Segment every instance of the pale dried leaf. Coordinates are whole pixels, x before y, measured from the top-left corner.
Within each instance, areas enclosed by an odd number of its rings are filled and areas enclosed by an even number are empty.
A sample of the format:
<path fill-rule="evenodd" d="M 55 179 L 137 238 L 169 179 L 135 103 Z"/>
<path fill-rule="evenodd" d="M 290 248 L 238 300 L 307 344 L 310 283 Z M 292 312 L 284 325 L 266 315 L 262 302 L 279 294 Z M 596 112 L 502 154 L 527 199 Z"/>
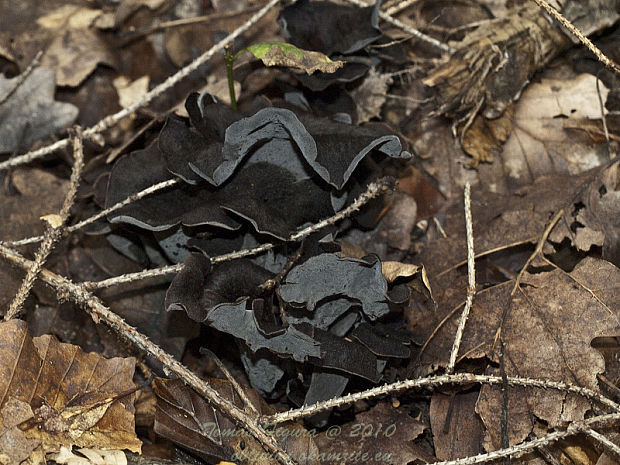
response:
<path fill-rule="evenodd" d="M 373 118 L 379 118 L 381 115 L 381 110 L 386 100 L 386 96 L 389 86 L 392 82 L 392 78 L 387 74 L 378 73 L 373 67 L 365 77 L 361 84 L 351 91 L 351 95 L 356 104 L 358 121 L 359 124 L 369 121 Z"/>
<path fill-rule="evenodd" d="M 54 101 L 55 84 L 53 71 L 43 68 L 36 68 L 31 73 L 0 106 L 0 153 L 12 152 L 23 146 L 28 146 L 37 140 L 41 139 L 69 126 L 74 122 L 78 114 L 78 109 L 73 105 Z M 8 79 L 0 74 L 0 97 L 7 95 L 17 84 L 19 77 Z"/>
<path fill-rule="evenodd" d="M 123 108 L 127 108 L 137 102 L 148 92 L 150 80 L 150 76 L 143 76 L 131 82 L 126 76 L 120 76 L 113 80 L 113 84 L 116 89 L 119 99 L 119 103 Z"/>

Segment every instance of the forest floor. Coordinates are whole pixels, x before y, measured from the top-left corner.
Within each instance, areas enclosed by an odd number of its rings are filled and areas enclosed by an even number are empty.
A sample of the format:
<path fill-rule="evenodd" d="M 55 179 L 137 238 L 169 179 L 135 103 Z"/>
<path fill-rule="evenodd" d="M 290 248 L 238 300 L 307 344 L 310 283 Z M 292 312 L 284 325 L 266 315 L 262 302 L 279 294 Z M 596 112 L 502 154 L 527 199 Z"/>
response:
<path fill-rule="evenodd" d="M 469 464 L 496 461 L 535 464 L 607 465 L 620 462 L 620 176 L 617 154 L 620 147 L 620 13 L 617 0 L 557 1 L 460 0 L 314 1 L 245 0 L 28 0 L 0 3 L 0 332 L 0 464 L 143 465 L 240 463 L 257 464 Z"/>

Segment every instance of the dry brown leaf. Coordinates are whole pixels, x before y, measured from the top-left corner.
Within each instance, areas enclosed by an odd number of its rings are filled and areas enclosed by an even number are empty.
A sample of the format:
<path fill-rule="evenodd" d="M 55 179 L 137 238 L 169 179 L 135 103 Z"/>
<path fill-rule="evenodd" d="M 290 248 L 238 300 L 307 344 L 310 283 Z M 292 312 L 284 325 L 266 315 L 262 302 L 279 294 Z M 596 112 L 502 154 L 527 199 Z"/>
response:
<path fill-rule="evenodd" d="M 474 408 L 480 392 L 476 391 L 464 392 L 451 391 L 447 394 L 438 392 L 432 395 L 429 414 L 436 456 L 440 460 L 451 460 L 476 455 L 483 452 L 481 445 L 484 431 L 483 425 Z"/>
<path fill-rule="evenodd" d="M 36 23 L 40 26 L 49 29 L 72 28 L 89 28 L 103 12 L 100 10 L 83 7 L 76 5 L 71 4 L 64 5 L 37 19 Z"/>
<path fill-rule="evenodd" d="M 507 249 L 516 244 L 535 243 L 543 232 L 547 222 L 555 212 L 564 206 L 569 198 L 589 178 L 585 175 L 577 176 L 557 176 L 542 178 L 532 185 L 519 190 L 516 195 L 504 196 L 472 188 L 472 210 L 475 253 L 479 255 L 495 250 Z M 419 261 L 425 265 L 434 291 L 453 289 L 455 276 L 464 277 L 463 273 L 454 274 L 457 265 L 466 263 L 467 254 L 466 249 L 465 224 L 462 203 L 451 206 L 446 212 L 444 230 L 447 236 L 443 237 L 440 233 L 435 233 L 435 239 L 429 242 L 419 257 Z M 436 315 L 440 320 L 444 316 Z"/>
<path fill-rule="evenodd" d="M 114 26 L 117 27 L 121 26 L 128 17 L 129 17 L 140 8 L 144 6 L 151 10 L 155 10 L 164 4 L 165 0 L 123 0 L 118 7 L 115 14 L 114 21 Z"/>
<path fill-rule="evenodd" d="M 25 322 L 17 320 L 0 323 L 0 392 L 4 393 L 0 401 L 0 406 L 4 409 L 11 398 L 27 404 L 34 414 L 32 418 L 20 424 L 20 429 L 28 439 L 39 441 L 47 452 L 59 451 L 60 445 L 71 446 L 123 449 L 139 452 L 142 444 L 135 435 L 133 410 L 134 386 L 132 379 L 135 363 L 133 358 L 122 358 L 105 359 L 96 353 L 85 353 L 77 346 L 61 343 L 49 335 L 33 338 L 29 336 Z M 7 444 L 0 442 L 0 453 L 6 453 L 3 449 Z"/>
<path fill-rule="evenodd" d="M 4 465 L 17 465 L 31 457 L 34 452 L 41 444 L 41 440 L 28 438 L 24 432 L 17 426 L 21 423 L 30 420 L 34 415 L 29 404 L 10 396 L 0 411 L 0 462 Z"/>
<path fill-rule="evenodd" d="M 620 270 L 606 261 L 588 257 L 579 263 L 570 274 L 557 269 L 550 272 L 524 275 L 522 290 L 509 302 L 503 287 L 479 305 L 480 311 L 487 312 L 489 320 L 501 321 L 501 313 L 491 308 L 510 306 L 502 326 L 502 335 L 505 341 L 506 375 L 550 379 L 598 390 L 597 375 L 605 371 L 604 359 L 590 344 L 595 337 L 617 335 L 620 328 Z M 525 439 L 532 430 L 535 418 L 543 419 L 550 429 L 572 421 L 581 420 L 591 407 L 589 402 L 583 398 L 557 391 L 509 389 L 509 438 L 512 445 Z M 497 387 L 483 386 L 476 408 L 490 435 L 493 446 L 498 449 L 501 443 L 498 411 L 501 404 L 501 395 Z M 476 331 L 480 341 L 492 342 L 493 330 Z"/>
<path fill-rule="evenodd" d="M 433 457 L 424 451 L 420 446 L 413 442 L 426 429 L 426 425 L 410 416 L 405 412 L 394 408 L 387 403 L 381 402 L 366 412 L 357 414 L 354 421 L 343 425 L 333 425 L 324 432 L 319 433 L 316 438 L 316 442 L 319 448 L 321 461 L 335 463 L 357 463 L 406 465 L 412 461 L 433 462 Z"/>
<path fill-rule="evenodd" d="M 89 29 L 76 28 L 74 29 L 62 29 L 55 31 L 54 38 L 41 59 L 41 65 L 52 69 L 56 72 L 57 85 L 76 87 L 93 72 L 99 63 L 104 63 L 110 66 L 115 67 L 116 59 L 107 46 L 99 37 L 97 32 Z"/>
<path fill-rule="evenodd" d="M 156 433 L 189 449 L 207 460 L 232 460 L 259 465 L 270 465 L 273 461 L 256 440 L 228 417 L 209 404 L 205 399 L 197 394 L 180 380 L 171 380 L 156 378 L 153 385 L 157 398 L 157 407 L 154 428 Z M 283 449 L 293 456 L 300 457 L 300 465 L 318 465 L 315 460 L 301 459 L 302 455 L 314 454 L 318 452 L 311 433 L 305 430 L 302 425 L 286 423 L 272 431 Z M 243 402 L 228 381 L 210 378 L 209 383 L 222 397 L 245 409 Z M 260 415 L 268 415 L 274 413 L 273 409 L 267 405 L 257 392 L 247 386 L 242 388 Z"/>
<path fill-rule="evenodd" d="M 620 267 L 620 193 L 618 181 L 619 164 L 615 163 L 603 172 L 599 178 L 588 187 L 582 198 L 583 207 L 579 205 L 565 213 L 563 218 L 554 229 L 550 236 L 550 240 L 559 243 L 568 238 L 578 250 L 588 251 L 594 246 L 602 246 L 602 257 Z"/>
<path fill-rule="evenodd" d="M 103 12 L 92 8 L 88 2 L 76 2 L 70 5 L 59 1 L 39 2 L 28 0 L 22 2 L 8 2 L 6 12 L 6 18 L 16 17 L 20 20 L 3 22 L 0 37 L 0 42 L 14 43 L 19 44 L 18 64 L 23 70 L 40 50 L 44 52 L 40 64 L 55 71 L 57 84 L 61 86 L 78 86 L 101 62 L 115 67 L 117 60 L 97 32 L 96 25 L 99 19 L 103 19 Z"/>
<path fill-rule="evenodd" d="M 167 28 L 164 32 L 164 45 L 166 53 L 175 66 L 179 68 L 185 65 L 196 57 L 201 52 L 207 50 L 214 45 L 213 32 L 212 26 L 208 24 L 198 24 L 172 28 Z"/>
<path fill-rule="evenodd" d="M 580 173 L 600 165 L 608 156 L 605 142 L 594 143 L 586 132 L 564 129 L 568 124 L 573 128 L 582 121 L 587 123 L 601 118 L 601 110 L 597 94 L 596 77 L 589 74 L 581 74 L 569 79 L 545 79 L 528 87 L 516 105 L 513 131 L 505 144 L 501 156 L 509 179 L 514 183 L 525 184 L 532 181 L 538 177 L 556 172 Z M 601 98 L 604 103 L 609 90 L 600 82 Z"/>
<path fill-rule="evenodd" d="M 493 119 L 487 119 L 480 115 L 476 118 L 468 131 L 463 135 L 462 144 L 464 151 L 473 158 L 471 166 L 475 167 L 481 162 L 492 163 L 497 155 L 501 153 L 503 145 L 511 134 L 513 124 L 514 108 L 513 104 L 510 104 L 499 118 Z"/>
<path fill-rule="evenodd" d="M 505 345 L 506 373 L 510 376 L 520 376 L 564 382 L 598 390 L 597 374 L 603 373 L 605 367 L 603 358 L 590 344 L 595 337 L 617 335 L 620 330 L 620 270 L 607 261 L 586 257 L 570 274 L 559 270 L 534 274 L 525 274 L 521 288 L 512 297 L 513 280 L 478 291 L 468 320 L 459 353 L 473 359 L 485 357 L 498 362 L 497 334 L 500 329 Z M 565 422 L 580 420 L 591 406 L 585 399 L 557 391 L 509 388 L 509 436 L 511 445 L 521 442 L 531 433 L 536 418 L 542 419 L 551 427 L 559 426 Z M 494 449 L 500 446 L 500 425 L 501 395 L 499 386 L 483 386 L 476 408 L 489 434 Z M 433 354 L 430 358 L 445 363 L 450 352 L 460 312 L 456 312 L 437 332 L 427 347 L 424 357 Z M 454 285 L 439 297 L 439 318 L 461 308 L 466 288 L 466 280 L 452 276 Z M 432 318 L 432 310 L 419 317 Z"/>
<path fill-rule="evenodd" d="M 40 220 L 41 216 L 60 210 L 68 186 L 68 182 L 42 170 L 31 168 L 23 168 L 14 171 L 11 179 L 16 191 L 12 195 L 0 190 L 0 211 L 4 220 L 0 224 L 0 240 L 15 240 L 35 234 L 42 234 L 45 226 Z M 45 202 L 40 201 L 45 198 Z"/>

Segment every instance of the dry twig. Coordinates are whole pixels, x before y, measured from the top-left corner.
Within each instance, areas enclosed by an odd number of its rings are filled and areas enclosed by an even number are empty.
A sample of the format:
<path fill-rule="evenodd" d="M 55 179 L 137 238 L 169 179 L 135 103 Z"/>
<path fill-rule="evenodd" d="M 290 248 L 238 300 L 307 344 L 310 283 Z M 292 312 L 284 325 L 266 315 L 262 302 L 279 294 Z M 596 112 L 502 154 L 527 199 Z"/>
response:
<path fill-rule="evenodd" d="M 606 449 L 614 455 L 616 459 L 620 459 L 620 447 L 611 441 L 601 434 L 594 430 L 590 427 L 579 427 L 579 424 L 578 427 L 581 431 L 589 436 L 600 444 Z"/>
<path fill-rule="evenodd" d="M 379 17 L 385 21 L 392 24 L 418 39 L 423 41 L 439 49 L 443 52 L 446 52 L 451 54 L 455 52 L 455 49 L 405 24 L 399 20 L 379 10 Z M 360 0 L 345 0 L 359 7 L 368 7 L 369 5 Z"/>
<path fill-rule="evenodd" d="M 544 245 L 549 235 L 557 223 L 564 213 L 564 207 L 556 213 L 547 226 L 544 231 L 538 242 L 534 252 L 529 256 L 526 262 L 520 271 L 516 279 L 515 278 L 515 283 L 511 292 L 511 295 L 514 295 L 521 282 L 523 276 L 533 259 L 541 253 Z"/>
<path fill-rule="evenodd" d="M 84 167 L 83 144 L 81 131 L 78 127 L 76 130 L 76 135 L 73 139 L 74 149 L 74 163 L 69 188 L 58 216 L 60 218 L 48 221 L 41 245 L 35 256 L 34 265 L 29 268 L 23 281 L 19 289 L 9 307 L 4 317 L 5 321 L 15 318 L 21 310 L 23 304 L 28 296 L 37 277 L 54 245 L 62 235 L 66 223 L 69 216 L 70 210 L 74 203 L 83 167 Z"/>
<path fill-rule="evenodd" d="M 506 382 L 512 386 L 535 387 L 545 389 L 553 389 L 578 394 L 608 407 L 620 414 L 620 405 L 596 392 L 590 389 L 555 381 L 516 377 L 508 377 L 504 380 L 501 376 L 479 375 L 468 373 L 456 373 L 424 378 L 404 380 L 336 398 L 269 416 L 263 418 L 261 422 L 265 424 L 273 425 L 313 415 L 319 412 L 362 400 L 369 399 L 410 389 L 429 388 L 447 385 L 457 385 L 478 384 L 501 385 Z"/>
<path fill-rule="evenodd" d="M 67 228 L 67 232 L 74 232 L 96 221 L 121 208 L 149 195 L 164 189 L 175 185 L 181 181 L 177 178 L 176 178 L 158 183 L 132 195 L 108 208 L 78 223 Z M 11 247 L 15 247 L 38 242 L 43 240 L 43 236 L 35 236 L 14 241 L 8 241 L 2 243 L 5 245 Z"/>
<path fill-rule="evenodd" d="M 535 3 L 564 26 L 569 31 L 597 57 L 597 59 L 618 73 L 620 73 L 620 67 L 610 59 L 599 49 L 578 29 L 567 19 L 559 12 L 554 8 L 545 0 L 534 0 Z"/>
<path fill-rule="evenodd" d="M 468 275 L 468 286 L 465 307 L 461 315 L 458 325 L 447 368 L 447 373 L 453 373 L 463 334 L 468 316 L 472 306 L 476 290 L 475 275 L 475 258 L 473 236 L 473 231 L 471 209 L 471 188 L 469 183 L 466 183 L 464 191 L 464 205 L 466 228 Z"/>

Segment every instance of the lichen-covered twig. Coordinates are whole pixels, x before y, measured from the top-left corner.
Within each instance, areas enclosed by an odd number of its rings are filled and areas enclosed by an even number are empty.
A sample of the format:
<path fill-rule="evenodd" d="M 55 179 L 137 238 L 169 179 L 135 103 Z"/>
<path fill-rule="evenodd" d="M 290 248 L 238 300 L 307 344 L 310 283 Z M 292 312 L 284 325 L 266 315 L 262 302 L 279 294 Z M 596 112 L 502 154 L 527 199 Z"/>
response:
<path fill-rule="evenodd" d="M 464 191 L 464 208 L 466 228 L 467 255 L 468 271 L 468 286 L 465 306 L 459 321 L 447 368 L 447 373 L 453 373 L 463 334 L 470 310 L 473 304 L 473 300 L 476 291 L 475 272 L 475 260 L 471 206 L 471 188 L 469 183 L 466 183 Z"/>
<path fill-rule="evenodd" d="M 411 389 L 430 388 L 448 385 L 484 384 L 495 385 L 501 385 L 504 381 L 501 376 L 479 375 L 468 373 L 449 374 L 430 377 L 404 380 L 336 398 L 269 416 L 263 417 L 261 423 L 273 425 L 313 415 L 319 412 L 350 403 Z M 552 389 L 581 395 L 608 407 L 616 412 L 620 412 L 620 405 L 596 392 L 590 389 L 555 381 L 516 377 L 506 377 L 507 385 Z"/>
<path fill-rule="evenodd" d="M 264 430 L 257 420 L 229 401 L 221 397 L 211 386 L 158 346 L 112 311 L 98 298 L 79 285 L 72 282 L 68 279 L 43 268 L 40 271 L 40 278 L 55 289 L 59 298 L 73 301 L 85 309 L 91 316 L 95 322 L 102 321 L 127 340 L 163 364 L 166 370 L 178 376 L 188 385 L 245 429 L 269 452 L 274 454 L 279 462 L 287 465 L 295 463 L 278 444 L 271 434 Z M 25 270 L 29 270 L 35 266 L 35 262 L 27 259 L 13 249 L 0 244 L 0 256 L 15 265 Z"/>
<path fill-rule="evenodd" d="M 566 18 L 545 0 L 534 0 L 535 3 L 564 26 L 568 30 L 597 57 L 597 59 L 616 72 L 620 74 L 620 67 L 610 59 L 599 49 L 576 27 Z"/>
<path fill-rule="evenodd" d="M 614 455 L 616 459 L 620 459 L 620 446 L 615 444 L 604 436 L 590 427 L 585 426 L 581 427 L 577 425 L 579 429 L 600 444 L 606 449 Z"/>
<path fill-rule="evenodd" d="M 200 67 L 220 50 L 254 25 L 277 4 L 280 0 L 270 0 L 268 3 L 242 25 L 199 57 L 147 93 L 137 102 L 112 115 L 108 116 L 83 132 L 85 138 L 93 137 L 115 125 L 121 120 L 149 103 L 155 98 L 169 89 Z M 70 139 L 62 139 L 50 145 L 0 163 L 0 170 L 7 169 L 27 163 L 68 146 Z"/>
<path fill-rule="evenodd" d="M 585 420 L 582 424 L 574 423 L 568 426 L 566 430 L 553 432 L 539 438 L 530 441 L 526 441 L 516 445 L 487 453 L 449 461 L 435 462 L 428 465 L 470 465 L 488 462 L 507 457 L 517 457 L 526 453 L 560 440 L 583 432 L 584 428 L 590 425 L 599 423 L 606 424 L 620 420 L 620 413 L 596 416 Z"/>
<path fill-rule="evenodd" d="M 168 180 L 158 183 L 132 195 L 108 208 L 86 219 L 67 228 L 67 232 L 74 232 L 96 221 L 121 208 L 149 195 L 164 189 L 175 185 L 180 182 L 178 178 Z M 5 245 L 11 247 L 15 247 L 38 242 L 43 240 L 43 236 L 35 236 L 14 241 L 8 241 L 2 243 Z"/>
<path fill-rule="evenodd" d="M 372 199 L 384 192 L 388 189 L 390 182 L 388 178 L 382 178 L 375 182 L 370 183 L 366 191 L 362 194 L 349 206 L 332 216 L 292 234 L 287 241 L 295 241 L 311 234 L 337 222 L 349 216 L 358 210 Z M 183 267 L 183 263 L 149 270 L 145 270 L 140 272 L 122 275 L 97 282 L 86 282 L 81 284 L 86 288 L 90 290 L 99 289 L 151 278 L 165 275 L 178 273 Z M 255 255 L 268 251 L 277 246 L 277 243 L 265 243 L 253 248 L 233 252 L 211 258 L 211 262 L 214 264 Z"/>
<path fill-rule="evenodd" d="M 77 127 L 75 137 L 73 138 L 74 150 L 74 161 L 69 188 L 60 211 L 58 215 L 54 215 L 53 218 L 48 219 L 46 228 L 42 242 L 35 256 L 34 265 L 29 268 L 23 281 L 19 289 L 9 307 L 4 317 L 5 321 L 15 318 L 21 310 L 23 304 L 28 296 L 41 269 L 53 247 L 63 233 L 65 225 L 69 216 L 70 210 L 74 203 L 81 175 L 82 170 L 84 166 L 83 145 L 81 130 Z"/>

